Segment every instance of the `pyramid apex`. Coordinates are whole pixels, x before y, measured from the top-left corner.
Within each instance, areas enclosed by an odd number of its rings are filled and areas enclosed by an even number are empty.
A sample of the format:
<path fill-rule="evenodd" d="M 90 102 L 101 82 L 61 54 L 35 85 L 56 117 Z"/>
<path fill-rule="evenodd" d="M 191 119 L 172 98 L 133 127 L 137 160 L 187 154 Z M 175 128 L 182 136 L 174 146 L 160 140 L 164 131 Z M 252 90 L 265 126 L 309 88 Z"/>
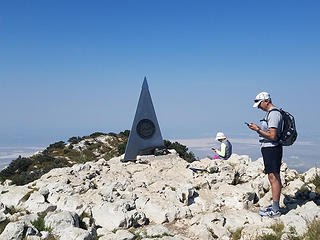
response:
<path fill-rule="evenodd" d="M 149 89 L 148 88 L 147 78 L 145 76 L 144 79 L 142 87 L 143 88 Z"/>

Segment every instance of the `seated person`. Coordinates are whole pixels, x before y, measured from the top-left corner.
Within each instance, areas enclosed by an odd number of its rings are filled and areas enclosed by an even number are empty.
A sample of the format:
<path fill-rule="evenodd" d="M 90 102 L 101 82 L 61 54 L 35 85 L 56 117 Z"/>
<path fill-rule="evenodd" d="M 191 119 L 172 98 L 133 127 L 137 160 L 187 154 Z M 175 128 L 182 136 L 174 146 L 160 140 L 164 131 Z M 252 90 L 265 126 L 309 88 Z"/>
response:
<path fill-rule="evenodd" d="M 212 148 L 212 149 L 215 153 L 214 157 L 208 156 L 208 158 L 213 159 L 222 159 L 226 160 L 231 156 L 232 152 L 232 146 L 228 139 L 227 138 L 224 134 L 223 132 L 218 132 L 215 139 L 220 142 L 221 142 L 220 150 L 218 149 Z"/>

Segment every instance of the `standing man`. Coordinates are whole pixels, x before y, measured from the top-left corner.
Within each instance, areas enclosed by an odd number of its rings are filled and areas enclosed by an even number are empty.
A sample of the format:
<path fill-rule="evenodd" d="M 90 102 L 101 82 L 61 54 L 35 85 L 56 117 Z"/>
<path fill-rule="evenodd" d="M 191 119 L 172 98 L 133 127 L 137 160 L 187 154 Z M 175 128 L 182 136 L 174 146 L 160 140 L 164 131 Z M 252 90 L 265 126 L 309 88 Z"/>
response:
<path fill-rule="evenodd" d="M 263 158 L 265 169 L 266 174 L 268 174 L 268 178 L 271 185 L 273 203 L 270 206 L 260 209 L 259 214 L 261 216 L 275 217 L 279 217 L 281 214 L 279 210 L 279 203 L 281 191 L 282 186 L 280 176 L 280 168 L 282 160 L 282 156 L 283 152 L 282 146 L 279 142 L 279 138 L 280 139 L 283 121 L 282 120 L 282 115 L 279 110 L 276 106 L 272 104 L 271 98 L 269 93 L 265 92 L 260 92 L 256 97 L 254 101 L 253 107 L 257 107 L 266 112 L 266 114 L 263 120 L 261 120 L 261 127 L 251 122 L 248 126 L 251 130 L 256 131 L 259 135 L 259 141 L 261 145 L 261 151 Z"/>

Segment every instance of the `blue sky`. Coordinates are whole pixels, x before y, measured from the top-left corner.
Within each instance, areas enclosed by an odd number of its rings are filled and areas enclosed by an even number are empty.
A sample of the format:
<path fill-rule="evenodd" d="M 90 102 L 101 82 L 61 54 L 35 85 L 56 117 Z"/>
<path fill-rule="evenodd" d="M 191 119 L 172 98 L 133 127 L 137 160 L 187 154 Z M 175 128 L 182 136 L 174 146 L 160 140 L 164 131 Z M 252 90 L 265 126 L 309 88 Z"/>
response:
<path fill-rule="evenodd" d="M 247 129 L 243 122 L 257 122 L 265 115 L 260 110 L 252 108 L 253 99 L 259 91 L 269 91 L 275 105 L 291 112 L 296 118 L 300 140 L 311 137 L 315 142 L 320 139 L 319 123 L 320 111 L 317 104 L 320 86 L 320 5 L 319 1 L 146 1 L 0 1 L 0 146 L 6 146 L 23 144 L 42 146 L 74 136 L 85 136 L 97 131 L 114 132 L 130 129 L 144 76 L 146 76 L 164 139 L 199 138 L 212 137 L 219 130 L 231 137 L 253 138 L 257 136 Z"/>

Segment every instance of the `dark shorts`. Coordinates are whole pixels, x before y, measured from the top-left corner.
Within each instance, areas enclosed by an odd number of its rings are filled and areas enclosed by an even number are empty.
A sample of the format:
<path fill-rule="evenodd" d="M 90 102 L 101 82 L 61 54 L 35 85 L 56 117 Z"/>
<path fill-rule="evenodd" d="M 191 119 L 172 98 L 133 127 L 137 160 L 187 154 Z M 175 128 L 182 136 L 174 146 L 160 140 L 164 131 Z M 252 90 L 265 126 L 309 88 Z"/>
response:
<path fill-rule="evenodd" d="M 277 145 L 279 146 L 271 147 L 265 147 L 261 148 L 261 150 L 264 162 L 265 170 L 266 173 L 280 173 L 280 167 L 282 162 L 282 158 L 283 152 L 282 145 Z"/>

